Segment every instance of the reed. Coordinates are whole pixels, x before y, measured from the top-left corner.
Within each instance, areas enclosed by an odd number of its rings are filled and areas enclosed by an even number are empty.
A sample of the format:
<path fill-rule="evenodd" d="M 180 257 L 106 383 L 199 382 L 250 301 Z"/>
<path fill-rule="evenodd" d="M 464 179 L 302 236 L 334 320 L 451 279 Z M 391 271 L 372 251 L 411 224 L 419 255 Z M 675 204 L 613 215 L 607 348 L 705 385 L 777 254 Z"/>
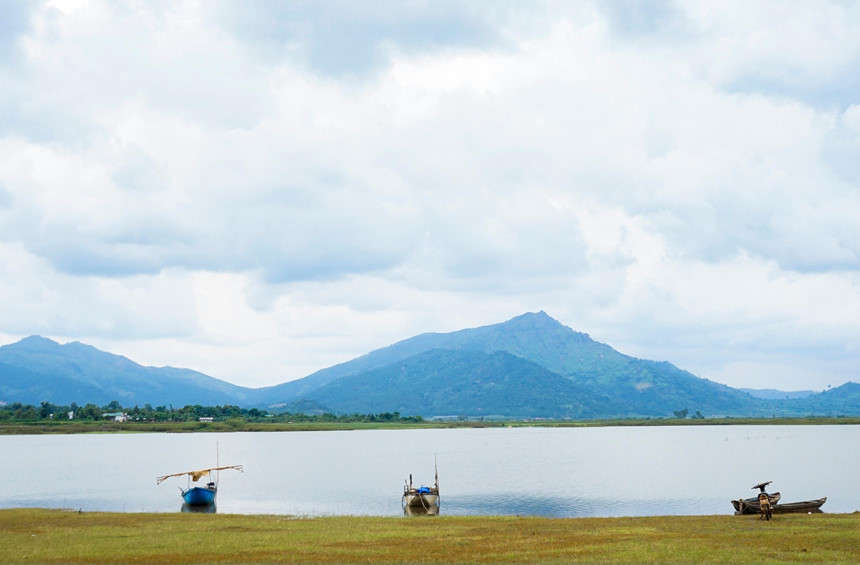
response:
<path fill-rule="evenodd" d="M 755 516 L 699 516 L 555 519 L 531 517 L 336 517 L 302 518 L 286 516 L 264 516 L 185 514 L 118 514 L 36 509 L 0 509 L 0 563 L 292 563 L 569 563 L 573 562 L 654 563 L 857 563 L 860 555 L 860 514 L 780 515 L 767 522 Z"/>

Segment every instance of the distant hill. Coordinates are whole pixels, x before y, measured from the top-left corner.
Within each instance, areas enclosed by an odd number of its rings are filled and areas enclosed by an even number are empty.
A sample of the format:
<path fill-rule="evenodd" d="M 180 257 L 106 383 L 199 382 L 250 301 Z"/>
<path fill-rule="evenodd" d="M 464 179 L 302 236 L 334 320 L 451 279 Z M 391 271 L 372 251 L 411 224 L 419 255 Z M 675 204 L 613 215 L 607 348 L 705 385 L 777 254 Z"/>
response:
<path fill-rule="evenodd" d="M 102 406 L 114 400 L 127 407 L 148 404 L 155 406 L 232 405 L 296 412 L 380 413 L 397 411 L 403 415 L 531 418 L 535 417 L 578 418 L 671 417 L 678 412 L 707 417 L 730 416 L 860 415 L 860 385 L 853 383 L 806 397 L 784 398 L 795 393 L 740 390 L 702 379 L 667 362 L 638 359 L 621 353 L 559 323 L 544 312 L 524 314 L 502 323 L 452 332 L 422 334 L 282 385 L 253 389 L 237 386 L 188 369 L 142 366 L 126 358 L 75 342 L 63 345 L 36 335 L 0 348 L 0 402 L 79 404 L 92 403 Z"/>
<path fill-rule="evenodd" d="M 37 404 L 45 400 L 56 404 L 87 403 L 103 405 L 115 400 L 126 406 L 147 404 L 183 406 L 187 404 L 215 405 L 220 404 L 246 404 L 253 390 L 237 386 L 188 369 L 144 367 L 124 357 L 104 352 L 91 346 L 75 342 L 63 345 L 40 336 L 31 336 L 16 343 L 0 347 L 0 401 Z"/>
<path fill-rule="evenodd" d="M 461 405 L 459 394 L 450 394 L 449 383 L 442 381 L 456 375 L 482 375 L 488 358 L 476 355 L 452 357 L 450 351 L 491 354 L 502 352 L 529 363 L 529 371 L 519 364 L 514 372 L 497 366 L 496 381 L 504 384 L 492 390 L 497 396 L 491 413 L 513 417 L 526 413 L 537 416 L 566 414 L 572 417 L 597 417 L 670 416 L 686 408 L 692 414 L 698 410 L 704 415 L 754 415 L 767 413 L 761 402 L 746 393 L 695 376 L 668 363 L 642 360 L 627 356 L 561 324 L 542 311 L 521 315 L 503 323 L 444 334 L 422 334 L 290 383 L 261 390 L 261 401 L 268 404 L 291 402 L 298 398 L 312 398 L 337 410 L 353 411 L 355 406 L 363 406 L 373 411 L 392 404 L 400 393 L 401 413 L 428 415 L 459 413 L 477 415 L 477 404 L 470 411 Z M 544 385 L 551 391 L 560 384 L 559 377 L 565 379 L 571 391 L 557 396 L 552 406 L 543 403 L 540 411 L 531 410 Z M 438 398 L 408 405 L 420 388 L 425 395 L 436 390 Z M 566 409 L 567 399 L 574 395 L 580 399 L 577 408 Z M 537 387 L 527 402 L 522 392 Z M 409 393 L 401 388 L 414 382 L 414 389 Z M 400 374 L 400 380 L 392 380 L 393 373 Z"/>
<path fill-rule="evenodd" d="M 798 399 L 787 400 L 778 404 L 775 409 L 784 413 L 793 415 L 798 414 L 808 414 L 826 416 L 855 415 L 860 414 L 860 383 L 848 382 L 838 387 L 827 390 L 821 393 Z"/>
<path fill-rule="evenodd" d="M 811 390 L 793 391 L 784 391 L 773 389 L 760 389 L 740 388 L 740 390 L 749 394 L 757 398 L 772 400 L 779 400 L 805 398 L 816 394 L 816 392 Z"/>
<path fill-rule="evenodd" d="M 437 415 L 500 416 L 519 418 L 538 416 L 548 417 L 593 418 L 605 412 L 607 406 L 614 406 L 613 402 L 590 388 L 579 385 L 532 362 L 503 351 L 492 352 L 433 349 L 412 356 L 392 364 L 333 381 L 309 394 L 309 398 L 346 413 L 377 413 L 383 411 L 397 411 L 404 415 Z"/>

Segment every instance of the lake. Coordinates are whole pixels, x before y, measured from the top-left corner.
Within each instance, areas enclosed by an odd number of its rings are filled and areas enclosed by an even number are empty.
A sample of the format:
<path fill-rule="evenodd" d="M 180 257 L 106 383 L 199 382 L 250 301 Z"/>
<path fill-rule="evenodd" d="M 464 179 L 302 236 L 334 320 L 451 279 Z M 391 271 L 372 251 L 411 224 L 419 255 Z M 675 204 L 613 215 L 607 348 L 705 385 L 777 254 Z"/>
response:
<path fill-rule="evenodd" d="M 729 426 L 564 428 L 517 428 L 170 434 L 111 434 L 0 436 L 0 508 L 41 507 L 122 512 L 176 512 L 181 509 L 180 488 L 188 486 L 185 478 L 172 478 L 156 486 L 156 476 L 215 466 L 217 450 L 220 465 L 244 465 L 244 472 L 226 471 L 220 474 L 217 511 L 221 513 L 306 515 L 402 515 L 401 498 L 403 483 L 411 473 L 415 483 L 433 484 L 434 456 L 438 464 L 443 515 L 527 515 L 559 517 L 731 514 L 730 499 L 755 496 L 752 484 L 772 480 L 770 491 L 781 491 L 783 503 L 827 496 L 824 512 L 847 513 L 860 510 L 860 448 L 860 426 L 760 426 Z"/>

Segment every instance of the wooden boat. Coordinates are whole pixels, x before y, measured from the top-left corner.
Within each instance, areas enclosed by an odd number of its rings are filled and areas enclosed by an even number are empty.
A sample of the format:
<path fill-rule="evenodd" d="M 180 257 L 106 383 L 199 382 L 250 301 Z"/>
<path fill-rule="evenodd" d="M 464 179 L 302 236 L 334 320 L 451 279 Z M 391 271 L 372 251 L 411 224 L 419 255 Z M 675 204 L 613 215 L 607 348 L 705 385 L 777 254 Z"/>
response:
<path fill-rule="evenodd" d="M 758 497 L 752 497 L 752 498 L 733 500 L 731 502 L 737 513 L 758 514 L 761 510 Z M 781 498 L 781 493 L 778 492 L 774 493 L 767 493 L 768 499 L 772 507 L 775 506 Z"/>
<path fill-rule="evenodd" d="M 826 497 L 805 501 L 785 503 L 772 505 L 772 514 L 799 513 L 817 513 L 821 512 L 820 508 L 826 501 Z M 743 500 L 742 509 L 735 514 L 756 514 L 760 513 L 760 506 L 747 505 Z"/>
<path fill-rule="evenodd" d="M 420 513 L 429 514 L 438 514 L 440 506 L 440 500 L 438 474 L 438 470 L 436 467 L 435 474 L 435 481 L 432 487 L 425 486 L 413 487 L 412 476 L 410 473 L 408 482 L 404 487 L 404 491 L 402 497 L 402 505 L 405 513 L 410 514 L 416 514 Z"/>
<path fill-rule="evenodd" d="M 766 493 L 770 502 L 773 514 L 784 513 L 798 513 L 821 512 L 820 508 L 826 501 L 826 497 L 805 501 L 785 503 L 779 503 L 781 496 L 779 492 L 775 493 Z M 761 514 L 761 506 L 758 497 L 744 499 L 732 500 L 731 502 L 735 509 L 735 514 Z M 759 488 L 761 493 L 765 493 L 765 487 L 772 482 L 770 481 L 750 487 L 753 489 Z"/>
<path fill-rule="evenodd" d="M 242 471 L 242 465 L 219 467 L 178 473 L 157 477 L 157 484 L 159 484 L 168 478 L 186 476 L 188 480 L 188 486 L 185 490 L 180 487 L 182 497 L 185 505 L 194 507 L 214 505 L 217 492 L 217 482 L 212 480 L 212 472 L 231 469 Z M 209 480 L 205 486 L 191 486 L 191 482 L 198 482 L 203 476 L 208 476 Z"/>

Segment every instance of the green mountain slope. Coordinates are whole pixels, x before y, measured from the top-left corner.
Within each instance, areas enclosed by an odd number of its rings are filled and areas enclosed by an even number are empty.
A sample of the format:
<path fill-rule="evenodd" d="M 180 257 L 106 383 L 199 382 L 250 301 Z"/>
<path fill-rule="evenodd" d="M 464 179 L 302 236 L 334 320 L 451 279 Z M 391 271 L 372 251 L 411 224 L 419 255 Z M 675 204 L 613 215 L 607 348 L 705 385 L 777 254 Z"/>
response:
<path fill-rule="evenodd" d="M 490 352 L 505 351 L 532 361 L 560 374 L 564 374 L 567 360 L 572 355 L 577 359 L 593 363 L 598 362 L 601 353 L 615 351 L 608 347 L 593 341 L 585 334 L 575 332 L 557 322 L 543 312 L 525 314 L 503 323 L 446 333 L 425 333 L 374 351 L 352 360 L 316 372 L 304 378 L 271 387 L 259 389 L 259 401 L 266 403 L 290 402 L 342 377 L 359 374 L 396 363 L 417 354 L 435 349 L 478 351 Z M 575 352 L 559 352 L 559 346 L 568 347 L 577 341 L 583 350 Z"/>
<path fill-rule="evenodd" d="M 444 334 L 423 334 L 375 351 L 352 361 L 335 366 L 300 380 L 265 391 L 260 400 L 269 404 L 289 402 L 302 397 L 318 398 L 317 390 L 343 380 L 339 389 L 364 380 L 355 378 L 388 367 L 417 355 L 431 351 L 452 351 L 494 353 L 503 352 L 532 363 L 557 376 L 565 377 L 583 390 L 589 390 L 595 399 L 594 411 L 602 417 L 631 416 L 671 416 L 673 412 L 685 409 L 711 416 L 766 413 L 762 403 L 745 393 L 695 376 L 668 363 L 642 360 L 621 354 L 607 345 L 594 341 L 586 334 L 574 331 L 542 312 L 521 315 L 503 323 Z M 435 362 L 429 357 L 422 357 L 424 370 L 433 375 L 443 374 L 449 358 L 438 354 Z M 512 404 L 506 413 L 523 412 L 526 408 Z M 363 389 L 354 391 L 356 398 L 364 394 Z M 509 381 L 509 386 L 517 388 L 515 381 Z M 547 413 L 533 413 L 534 416 L 547 416 Z"/>
<path fill-rule="evenodd" d="M 632 358 L 563 325 L 543 312 L 524 314 L 502 323 L 442 334 L 430 333 L 410 338 L 295 381 L 261 389 L 240 387 L 188 369 L 144 367 L 128 359 L 76 342 L 63 345 L 36 335 L 0 348 L 0 402 L 106 404 L 115 399 L 125 406 L 148 403 L 153 405 L 218 404 L 319 410 L 326 406 L 340 412 L 398 412 L 402 414 L 531 417 L 672 417 L 675 412 L 700 413 L 704 416 L 860 415 L 860 386 L 852 382 L 827 392 L 796 399 L 763 399 L 698 377 L 669 363 Z"/>
<path fill-rule="evenodd" d="M 414 355 L 390 365 L 336 380 L 310 394 L 309 398 L 341 412 L 377 413 L 384 411 L 397 411 L 404 415 L 442 416 L 449 415 L 527 417 L 531 416 L 589 418 L 599 415 L 611 401 L 595 391 L 579 385 L 536 364 L 502 351 L 492 353 L 435 349 Z"/>
<path fill-rule="evenodd" d="M 838 387 L 830 389 L 818 394 L 814 394 L 803 398 L 786 400 L 775 404 L 772 408 L 773 412 L 782 415 L 804 415 L 808 414 L 826 416 L 855 415 L 860 413 L 860 383 L 848 382 Z"/>
<path fill-rule="evenodd" d="M 282 403 L 301 398 L 331 382 L 346 376 L 355 375 L 395 363 L 416 354 L 437 348 L 451 348 L 451 334 L 426 333 L 374 351 L 352 360 L 320 370 L 306 377 L 277 385 L 258 389 L 256 399 L 262 403 Z"/>
<path fill-rule="evenodd" d="M 125 406 L 150 403 L 154 405 L 217 404 L 246 404 L 251 391 L 188 369 L 144 367 L 122 356 L 106 353 L 91 346 L 75 342 L 61 345 L 51 340 L 37 336 L 31 336 L 16 343 L 0 347 L 0 400 L 38 404 L 42 401 L 64 404 L 71 402 L 105 404 L 115 399 Z"/>
<path fill-rule="evenodd" d="M 26 368 L 0 363 L 0 401 L 8 403 L 19 402 L 25 404 L 37 405 L 43 401 L 50 401 L 54 398 L 65 400 L 61 403 L 67 405 L 73 402 L 92 402 L 101 405 L 108 403 L 111 399 L 105 400 L 104 391 L 99 387 L 68 379 L 67 377 L 33 372 Z"/>

